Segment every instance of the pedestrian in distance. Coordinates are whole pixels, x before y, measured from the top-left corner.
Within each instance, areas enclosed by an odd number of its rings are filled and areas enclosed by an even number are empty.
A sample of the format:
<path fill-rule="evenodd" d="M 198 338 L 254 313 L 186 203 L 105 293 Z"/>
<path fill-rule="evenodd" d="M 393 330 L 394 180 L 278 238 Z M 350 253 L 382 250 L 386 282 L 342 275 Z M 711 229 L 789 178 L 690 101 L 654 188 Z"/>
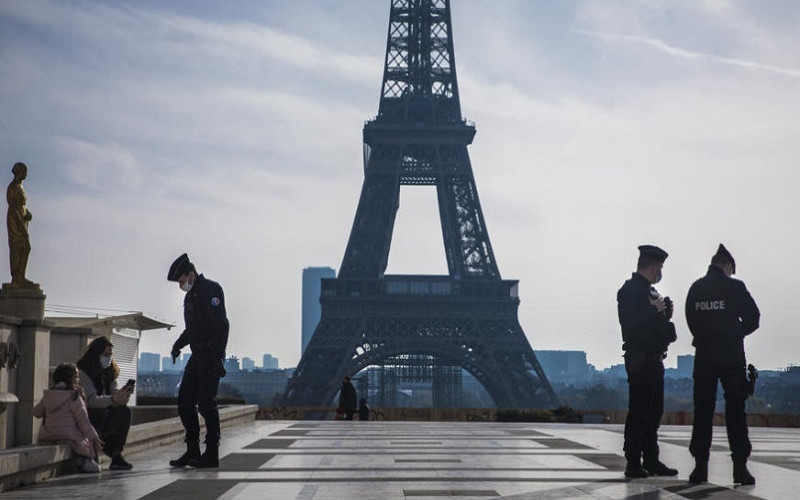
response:
<path fill-rule="evenodd" d="M 91 341 L 85 351 L 76 363 L 80 373 L 79 378 L 80 385 L 84 393 L 90 421 L 99 434 L 104 443 L 102 451 L 111 458 L 110 470 L 130 470 L 134 466 L 125 460 L 122 454 L 131 425 L 131 410 L 127 405 L 134 390 L 135 380 L 131 379 L 123 386 L 119 388 L 118 379 L 120 371 L 113 357 L 113 345 L 108 337 L 100 336 Z"/>
<path fill-rule="evenodd" d="M 357 408 L 357 396 L 356 391 L 348 376 L 345 376 L 342 382 L 341 388 L 340 390 L 339 405 L 344 411 L 346 420 L 352 421 Z"/>
<path fill-rule="evenodd" d="M 370 407 L 368 406 L 365 398 L 361 398 L 359 402 L 359 406 L 358 411 L 360 421 L 369 421 Z"/>
<path fill-rule="evenodd" d="M 756 482 L 746 466 L 752 447 L 749 439 L 744 400 L 752 393 L 747 379 L 744 338 L 759 328 L 760 314 L 759 309 L 743 282 L 731 277 L 736 271 L 735 259 L 721 243 L 710 262 L 706 275 L 694 282 L 689 290 L 685 305 L 686 318 L 696 352 L 694 363 L 694 415 L 690 451 L 695 460 L 695 467 L 689 476 L 690 483 L 702 483 L 708 481 L 708 465 L 712 436 L 712 422 L 715 407 L 718 381 L 722 384 L 725 400 L 725 421 L 733 465 L 733 483 L 748 485 Z"/>
<path fill-rule="evenodd" d="M 664 250 L 652 245 L 638 246 L 639 254 L 637 269 L 617 292 L 618 315 L 622 333 L 625 364 L 629 389 L 629 403 L 624 432 L 624 451 L 626 459 L 625 477 L 640 478 L 650 476 L 676 476 L 678 471 L 665 465 L 659 460 L 658 431 L 663 412 L 664 394 L 664 360 L 669 344 L 676 340 L 675 326 L 671 321 L 673 306 L 669 297 L 662 297 L 653 286 L 661 280 L 663 265 L 668 255 Z"/>
<path fill-rule="evenodd" d="M 97 452 L 102 449 L 104 443 L 89 419 L 83 393 L 78 382 L 78 368 L 72 363 L 61 363 L 53 373 L 54 388 L 45 391 L 42 400 L 33 407 L 34 417 L 44 419 L 38 438 L 39 442 L 69 442 L 77 460 L 79 472 L 101 472 L 101 467 L 97 459 Z"/>
<path fill-rule="evenodd" d="M 174 364 L 184 346 L 190 346 L 191 355 L 185 367 L 178 395 L 178 413 L 185 430 L 186 451 L 180 458 L 170 461 L 170 465 L 176 467 L 190 466 L 200 468 L 214 468 L 219 466 L 220 421 L 216 398 L 220 379 L 226 375 L 224 364 L 229 328 L 223 291 L 220 285 L 198 273 L 194 265 L 185 253 L 175 260 L 169 268 L 167 279 L 179 283 L 180 289 L 185 292 L 184 305 L 184 316 L 185 328 L 172 347 L 171 354 Z M 198 412 L 203 416 L 206 426 L 205 450 L 201 456 L 199 444 L 200 432 Z"/>

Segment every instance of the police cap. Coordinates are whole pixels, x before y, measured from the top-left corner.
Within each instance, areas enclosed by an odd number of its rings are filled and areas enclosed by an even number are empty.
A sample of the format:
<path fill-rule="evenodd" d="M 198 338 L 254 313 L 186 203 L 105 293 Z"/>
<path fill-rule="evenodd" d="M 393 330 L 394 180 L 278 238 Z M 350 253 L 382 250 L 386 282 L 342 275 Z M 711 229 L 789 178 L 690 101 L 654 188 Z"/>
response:
<path fill-rule="evenodd" d="M 650 245 L 642 245 L 638 247 L 640 254 L 639 259 L 645 259 L 663 263 L 668 256 L 667 252 L 656 246 Z"/>
<path fill-rule="evenodd" d="M 715 260 L 720 260 L 728 262 L 732 265 L 732 273 L 735 274 L 736 268 L 735 261 L 733 257 L 724 245 L 720 243 L 716 253 L 712 259 Z"/>
<path fill-rule="evenodd" d="M 189 259 L 187 254 L 185 252 L 175 260 L 171 265 L 168 272 L 167 279 L 169 281 L 173 281 L 177 282 L 182 275 L 187 275 L 191 271 L 193 266 Z"/>

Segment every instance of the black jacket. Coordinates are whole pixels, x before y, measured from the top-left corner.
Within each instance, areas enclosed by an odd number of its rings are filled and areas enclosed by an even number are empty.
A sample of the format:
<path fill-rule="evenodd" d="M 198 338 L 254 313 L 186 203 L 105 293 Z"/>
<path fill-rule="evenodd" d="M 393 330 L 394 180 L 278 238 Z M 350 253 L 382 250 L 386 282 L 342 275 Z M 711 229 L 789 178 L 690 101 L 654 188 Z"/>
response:
<path fill-rule="evenodd" d="M 693 343 L 694 347 L 743 348 L 743 338 L 753 332 L 759 327 L 760 313 L 758 307 L 742 281 L 727 276 L 720 267 L 711 264 L 706 275 L 698 280 L 690 287 L 685 304 L 685 314 L 690 331 L 694 338 Z"/>
<path fill-rule="evenodd" d="M 356 410 L 357 404 L 357 397 L 355 389 L 351 382 L 343 383 L 341 387 L 339 402 L 339 406 L 346 411 L 353 412 Z"/>
<path fill-rule="evenodd" d="M 674 325 L 650 303 L 650 293 L 651 285 L 640 273 L 633 273 L 632 277 L 624 283 L 617 293 L 618 315 L 622 331 L 623 345 L 623 350 L 634 350 L 657 354 L 665 352 L 669 344 L 676 340 Z"/>
<path fill-rule="evenodd" d="M 185 330 L 176 341 L 173 348 L 181 349 L 187 345 L 191 347 L 192 353 L 208 352 L 217 359 L 224 359 L 228 339 L 229 325 L 226 313 L 224 294 L 219 283 L 206 279 L 202 274 L 197 276 L 191 290 L 187 292 L 184 301 L 184 312 Z"/>

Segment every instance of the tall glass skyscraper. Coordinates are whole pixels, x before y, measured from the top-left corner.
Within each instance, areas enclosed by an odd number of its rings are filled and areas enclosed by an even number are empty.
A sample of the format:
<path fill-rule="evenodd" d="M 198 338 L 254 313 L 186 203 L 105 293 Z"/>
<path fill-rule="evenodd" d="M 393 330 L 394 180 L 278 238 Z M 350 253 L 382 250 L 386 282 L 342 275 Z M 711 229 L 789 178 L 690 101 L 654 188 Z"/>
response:
<path fill-rule="evenodd" d="M 302 270 L 302 293 L 301 354 L 304 352 L 312 336 L 321 316 L 320 296 L 321 292 L 321 284 L 320 280 L 323 278 L 335 278 L 336 274 L 334 269 L 329 267 L 309 267 Z"/>

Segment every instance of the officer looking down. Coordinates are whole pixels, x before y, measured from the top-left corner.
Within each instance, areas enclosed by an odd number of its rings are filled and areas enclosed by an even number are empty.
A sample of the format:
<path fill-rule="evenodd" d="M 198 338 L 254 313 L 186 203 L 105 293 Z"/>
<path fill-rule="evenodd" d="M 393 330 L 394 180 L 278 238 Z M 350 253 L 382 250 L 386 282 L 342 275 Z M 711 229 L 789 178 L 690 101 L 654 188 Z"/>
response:
<path fill-rule="evenodd" d="M 183 348 L 189 344 L 192 353 L 186 365 L 178 394 L 178 412 L 186 433 L 187 451 L 178 459 L 170 461 L 170 465 L 176 467 L 190 466 L 201 468 L 219 467 L 220 422 L 216 398 L 220 378 L 225 376 L 224 362 L 229 330 L 223 291 L 220 285 L 198 273 L 185 252 L 175 260 L 168 271 L 167 280 L 178 282 L 180 287 L 186 294 L 184 300 L 184 313 L 185 329 L 173 345 L 171 353 L 173 364 Z M 206 450 L 200 455 L 199 442 L 200 431 L 198 411 L 204 418 L 206 425 Z"/>
<path fill-rule="evenodd" d="M 733 463 L 733 483 L 744 484 L 755 484 L 755 479 L 745 466 L 751 451 L 745 411 L 745 401 L 750 392 L 745 365 L 744 337 L 755 331 L 759 326 L 760 312 L 744 283 L 731 277 L 736 271 L 735 259 L 721 243 L 712 259 L 706 275 L 698 280 L 691 286 L 686 299 L 685 310 L 686 317 L 696 351 L 694 366 L 694 417 L 690 449 L 697 465 L 688 478 L 694 484 L 708 481 L 708 464 L 712 435 L 712 421 L 715 408 L 718 380 L 722 383 L 725 400 L 725 416 L 727 432 Z"/>

